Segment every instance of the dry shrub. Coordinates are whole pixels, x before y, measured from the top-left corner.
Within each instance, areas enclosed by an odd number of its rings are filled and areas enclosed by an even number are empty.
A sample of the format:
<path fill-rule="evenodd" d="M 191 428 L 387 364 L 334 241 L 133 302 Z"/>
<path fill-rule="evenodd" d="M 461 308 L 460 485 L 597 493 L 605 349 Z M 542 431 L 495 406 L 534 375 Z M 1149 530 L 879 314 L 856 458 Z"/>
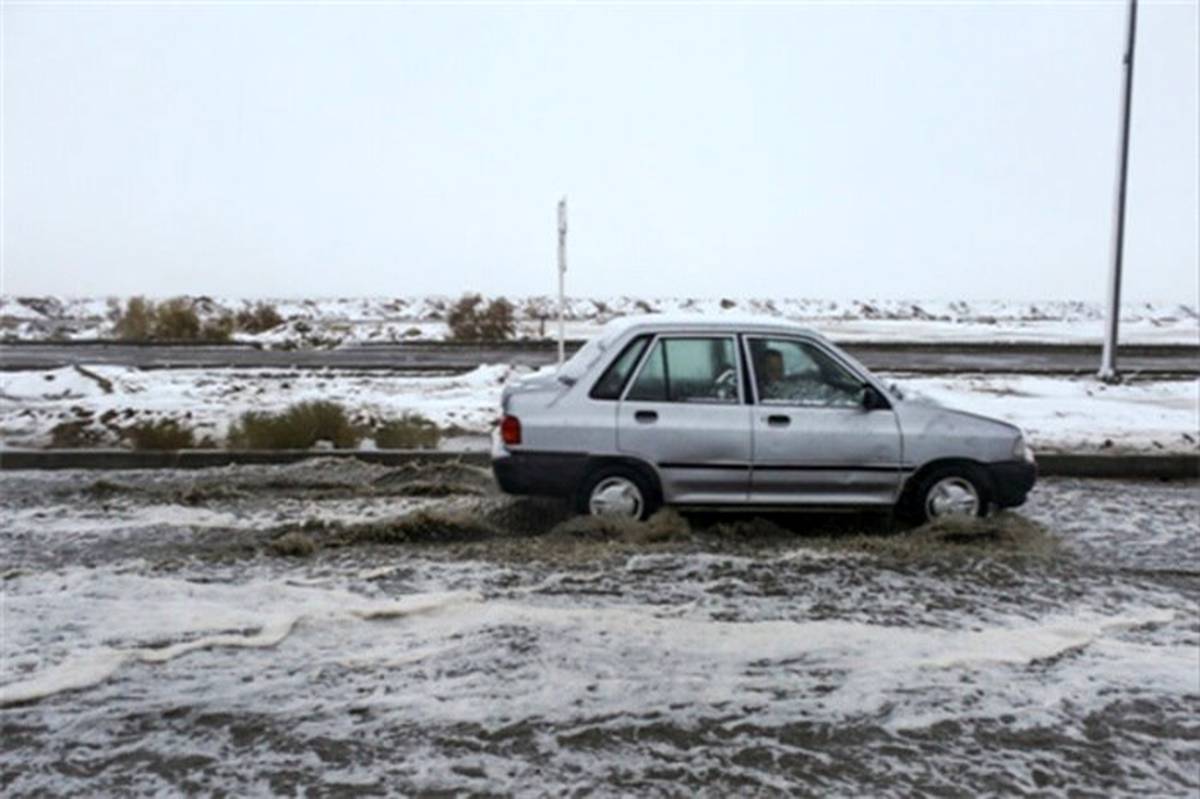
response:
<path fill-rule="evenodd" d="M 452 340 L 463 341 L 500 341 L 510 339 L 515 335 L 515 318 L 513 305 L 504 298 L 494 299 L 481 309 L 483 298 L 478 294 L 467 294 L 462 297 L 449 309 L 446 318 Z"/>
<path fill-rule="evenodd" d="M 192 305 L 186 298 L 181 297 L 168 300 L 155 308 L 152 336 L 157 339 L 176 340 L 199 340 L 202 327 L 200 319 Z"/>
<path fill-rule="evenodd" d="M 235 319 L 236 327 L 239 331 L 254 334 L 261 333 L 272 329 L 280 325 L 285 321 L 274 306 L 264 302 L 259 302 L 252 308 L 244 309 L 238 312 Z"/>
<path fill-rule="evenodd" d="M 124 311 L 118 313 L 114 326 L 114 333 L 120 338 L 130 340 L 160 340 L 222 342 L 228 340 L 233 330 L 233 318 L 226 314 L 207 321 L 202 321 L 193 301 L 184 297 L 174 298 L 158 304 L 141 297 L 133 297 L 128 300 Z"/>
<path fill-rule="evenodd" d="M 441 432 L 435 423 L 419 413 L 406 412 L 398 419 L 390 420 L 379 425 L 374 432 L 374 439 L 377 449 L 435 449 L 439 444 Z"/>
<path fill-rule="evenodd" d="M 346 449 L 356 447 L 362 436 L 339 404 L 327 401 L 314 401 L 294 404 L 281 413 L 247 412 L 230 428 L 227 438 L 227 446 L 231 449 L 310 449 L 320 441 L 329 441 L 335 448 Z"/>
<path fill-rule="evenodd" d="M 194 448 L 196 444 L 193 429 L 173 419 L 161 419 L 156 421 L 142 422 L 125 429 L 122 435 L 131 442 L 135 450 L 173 450 Z"/>
<path fill-rule="evenodd" d="M 123 313 L 119 312 L 114 325 L 114 332 L 120 339 L 149 340 L 152 336 L 155 316 L 153 303 L 140 296 L 130 298 Z"/>
<path fill-rule="evenodd" d="M 227 312 L 205 322 L 202 326 L 200 336 L 201 341 L 218 343 L 229 341 L 235 328 L 234 317 Z"/>
<path fill-rule="evenodd" d="M 94 448 L 105 443 L 105 436 L 103 432 L 91 426 L 90 420 L 63 422 L 56 425 L 51 429 L 51 447 L 75 449 L 84 448 Z"/>

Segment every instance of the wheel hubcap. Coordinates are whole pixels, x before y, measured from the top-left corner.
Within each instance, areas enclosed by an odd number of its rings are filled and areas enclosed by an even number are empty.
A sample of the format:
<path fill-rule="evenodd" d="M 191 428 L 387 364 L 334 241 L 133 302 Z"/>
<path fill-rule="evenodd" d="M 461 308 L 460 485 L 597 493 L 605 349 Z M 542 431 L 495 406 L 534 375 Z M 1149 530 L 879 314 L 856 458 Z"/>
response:
<path fill-rule="evenodd" d="M 980 499 L 977 491 L 971 482 L 962 477 L 949 477 L 941 480 L 930 489 L 926 502 L 927 517 L 932 518 L 948 516 L 977 516 L 980 506 Z"/>
<path fill-rule="evenodd" d="M 592 515 L 601 516 L 619 516 L 631 518 L 639 518 L 643 507 L 643 498 L 640 491 L 634 482 L 624 477 L 615 476 L 603 479 L 593 488 L 589 501 L 589 510 Z"/>

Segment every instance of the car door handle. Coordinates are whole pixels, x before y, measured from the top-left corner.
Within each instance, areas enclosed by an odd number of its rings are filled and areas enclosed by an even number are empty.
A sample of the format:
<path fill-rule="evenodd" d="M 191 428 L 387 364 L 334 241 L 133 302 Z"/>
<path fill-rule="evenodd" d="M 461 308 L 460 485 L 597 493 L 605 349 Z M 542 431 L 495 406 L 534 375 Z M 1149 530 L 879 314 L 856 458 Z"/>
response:
<path fill-rule="evenodd" d="M 658 415 L 656 411 L 643 410 L 635 412 L 634 416 L 635 420 L 642 423 L 653 423 L 658 419 Z"/>
<path fill-rule="evenodd" d="M 769 426 L 778 427 L 786 427 L 790 425 L 790 417 L 785 415 L 771 415 L 767 417 L 767 422 Z"/>

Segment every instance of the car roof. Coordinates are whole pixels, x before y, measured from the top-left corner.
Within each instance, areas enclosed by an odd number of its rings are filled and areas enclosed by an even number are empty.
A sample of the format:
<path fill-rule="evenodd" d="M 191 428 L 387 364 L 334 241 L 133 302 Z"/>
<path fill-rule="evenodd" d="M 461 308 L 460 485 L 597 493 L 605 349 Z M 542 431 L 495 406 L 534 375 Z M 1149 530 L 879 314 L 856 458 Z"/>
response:
<path fill-rule="evenodd" d="M 663 313 L 626 316 L 613 319 L 605 324 L 601 331 L 601 337 L 610 341 L 632 330 L 644 332 L 705 331 L 736 332 L 757 332 L 797 334 L 804 334 L 820 337 L 818 332 L 797 323 L 777 317 L 759 315 L 731 314 L 708 315 L 697 313 Z"/>

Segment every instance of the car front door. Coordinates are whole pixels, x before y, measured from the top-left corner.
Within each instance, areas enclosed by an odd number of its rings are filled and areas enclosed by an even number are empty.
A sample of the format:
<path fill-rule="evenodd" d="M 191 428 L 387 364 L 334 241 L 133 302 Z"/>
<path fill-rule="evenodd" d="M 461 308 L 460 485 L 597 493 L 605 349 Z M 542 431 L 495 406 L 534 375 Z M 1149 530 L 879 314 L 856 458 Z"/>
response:
<path fill-rule="evenodd" d="M 890 407 L 868 410 L 864 405 L 864 379 L 815 340 L 782 336 L 746 336 L 745 343 L 755 396 L 752 424 L 752 469 L 750 501 L 756 504 L 883 505 L 895 502 L 901 481 L 901 435 L 896 415 Z"/>
<path fill-rule="evenodd" d="M 751 445 L 751 407 L 743 402 L 741 355 L 734 335 L 661 335 L 655 340 L 618 407 L 617 450 L 655 465 L 661 478 L 665 502 L 688 504 L 743 502 L 748 498 Z"/>

